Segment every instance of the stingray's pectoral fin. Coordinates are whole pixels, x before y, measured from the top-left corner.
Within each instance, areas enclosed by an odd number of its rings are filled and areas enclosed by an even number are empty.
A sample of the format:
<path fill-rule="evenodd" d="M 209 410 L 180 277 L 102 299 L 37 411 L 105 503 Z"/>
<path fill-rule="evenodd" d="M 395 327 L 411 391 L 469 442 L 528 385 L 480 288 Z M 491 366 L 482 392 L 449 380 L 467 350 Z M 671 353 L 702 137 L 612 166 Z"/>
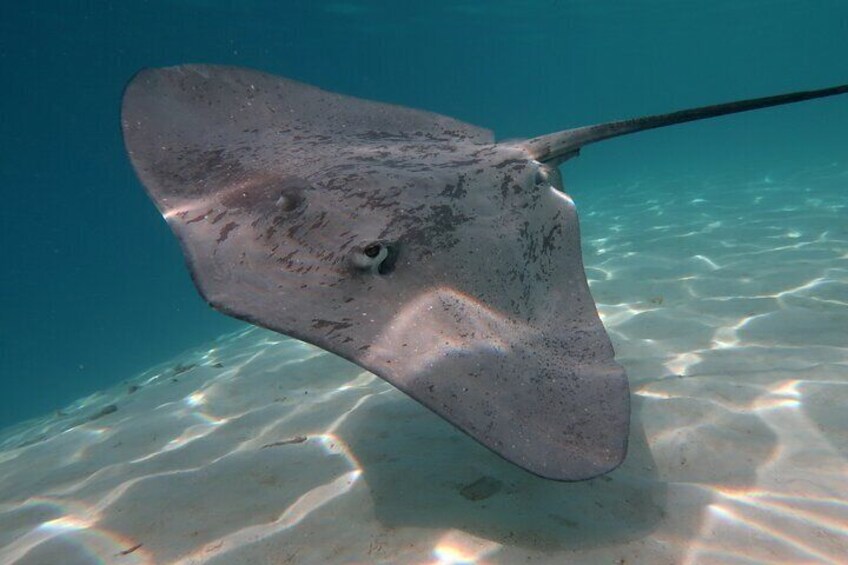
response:
<path fill-rule="evenodd" d="M 599 141 L 631 133 L 730 114 L 848 93 L 848 84 L 811 91 L 804 91 L 695 108 L 670 113 L 623 120 L 566 130 L 530 139 L 521 145 L 537 160 L 553 165 L 557 165 L 575 156 L 581 147 Z"/>
<path fill-rule="evenodd" d="M 436 114 L 348 97 L 248 69 L 204 65 L 142 70 L 126 88 L 122 109 L 123 132 L 128 153 L 144 187 L 180 241 L 196 285 L 208 302 L 224 313 L 303 340 L 356 363 L 398 387 L 495 452 L 536 474 L 555 479 L 580 481 L 612 470 L 625 458 L 629 420 L 629 389 L 590 295 L 581 260 L 578 224 L 573 203 L 558 190 L 558 175 L 526 162 L 514 147 L 496 146 L 490 131 Z"/>
<path fill-rule="evenodd" d="M 627 450 L 630 412 L 629 407 L 629 390 L 624 370 L 612 360 L 564 370 L 552 367 L 567 365 L 568 356 L 546 346 L 540 341 L 531 345 L 511 344 L 502 351 L 485 348 L 457 352 L 438 361 L 420 373 L 405 391 L 482 444 L 509 461 L 541 477 L 566 481 L 586 480 L 612 471 L 624 460 Z"/>
<path fill-rule="evenodd" d="M 564 357 L 553 351 L 539 353 L 539 346 L 530 349 L 511 347 L 501 352 L 487 349 L 458 352 L 435 363 L 405 389 L 408 394 L 502 457 L 537 475 L 551 479 L 569 481 L 585 480 L 613 471 L 624 459 L 627 451 L 629 422 L 629 391 L 624 370 L 614 362 L 599 363 L 573 371 L 554 371 L 547 365 Z"/>
<path fill-rule="evenodd" d="M 463 294 L 444 287 L 423 294 L 413 300 L 372 344 L 360 362 L 499 455 L 533 473 L 546 478 L 571 481 L 588 479 L 615 469 L 626 456 L 629 429 L 629 389 L 625 372 L 614 360 L 611 344 L 594 311 L 566 320 L 556 316 L 530 324 L 522 323 Z M 585 300 L 590 301 L 587 288 L 574 288 Z"/>

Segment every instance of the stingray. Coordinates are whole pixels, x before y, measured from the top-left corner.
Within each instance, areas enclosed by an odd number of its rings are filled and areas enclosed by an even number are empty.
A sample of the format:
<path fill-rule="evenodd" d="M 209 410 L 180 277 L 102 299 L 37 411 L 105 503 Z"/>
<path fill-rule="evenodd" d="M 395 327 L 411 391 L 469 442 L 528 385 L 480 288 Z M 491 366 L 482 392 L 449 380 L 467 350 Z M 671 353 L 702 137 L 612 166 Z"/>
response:
<path fill-rule="evenodd" d="M 496 142 L 491 131 L 438 114 L 336 94 L 295 81 L 244 68 L 201 65 L 142 70 L 130 82 L 123 97 L 122 124 L 126 149 L 140 180 L 180 242 L 196 287 L 209 305 L 226 314 L 318 346 L 373 372 L 504 458 L 539 476 L 561 480 L 585 480 L 618 467 L 626 453 L 630 412 L 628 381 L 599 317 L 584 274 L 576 207 L 563 188 L 558 166 L 590 143 L 647 129 L 848 92 L 848 86 L 774 96 L 566 130 L 523 141 Z"/>

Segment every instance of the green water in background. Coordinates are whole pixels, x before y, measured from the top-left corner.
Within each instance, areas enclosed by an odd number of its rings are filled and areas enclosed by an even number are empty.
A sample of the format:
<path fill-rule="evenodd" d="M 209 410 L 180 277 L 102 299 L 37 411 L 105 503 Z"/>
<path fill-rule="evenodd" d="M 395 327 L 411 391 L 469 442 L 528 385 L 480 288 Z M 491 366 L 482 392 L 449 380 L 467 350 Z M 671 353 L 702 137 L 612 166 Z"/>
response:
<path fill-rule="evenodd" d="M 9 7 L 0 21 L 0 66 L 4 86 L 0 99 L 0 238 L 3 270 L 0 279 L 0 426 L 50 411 L 82 395 L 114 383 L 240 325 L 212 311 L 196 295 L 176 243 L 133 176 L 120 139 L 118 111 L 123 84 L 141 67 L 203 62 L 251 66 L 344 93 L 436 111 L 493 129 L 499 138 L 527 137 L 563 128 L 717 102 L 848 82 L 848 3 L 841 0 L 587 1 L 206 1 L 44 2 Z M 594 146 L 564 168 L 565 186 L 580 208 L 600 199 L 629 213 L 613 192 L 636 182 L 660 208 L 670 179 L 689 179 L 709 190 L 710 180 L 731 175 L 751 182 L 811 169 L 848 166 L 848 100 L 843 97 L 646 133 Z M 784 190 L 787 204 L 802 205 L 797 183 L 776 184 Z M 584 231 L 598 238 L 605 229 L 584 216 Z"/>

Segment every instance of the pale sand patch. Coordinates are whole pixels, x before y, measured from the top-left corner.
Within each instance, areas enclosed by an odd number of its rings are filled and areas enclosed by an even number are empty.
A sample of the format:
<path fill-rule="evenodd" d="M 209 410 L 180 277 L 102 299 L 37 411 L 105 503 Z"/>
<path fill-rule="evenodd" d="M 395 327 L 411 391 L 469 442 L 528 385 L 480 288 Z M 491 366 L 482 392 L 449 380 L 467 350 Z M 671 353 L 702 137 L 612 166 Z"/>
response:
<path fill-rule="evenodd" d="M 0 434 L 0 562 L 21 564 L 124 563 L 649 563 L 839 563 L 848 555 L 848 231 L 845 172 L 835 166 L 752 183 L 730 178 L 708 183 L 675 183 L 645 195 L 649 183 L 599 194 L 581 205 L 588 272 L 602 315 L 632 382 L 634 409 L 629 457 L 617 471 L 591 481 L 569 484 L 541 480 L 500 459 L 383 382 L 355 366 L 312 347 L 263 330 L 247 328 L 39 420 L 22 423 Z M 787 188 L 800 179 L 804 187 L 787 203 Z"/>

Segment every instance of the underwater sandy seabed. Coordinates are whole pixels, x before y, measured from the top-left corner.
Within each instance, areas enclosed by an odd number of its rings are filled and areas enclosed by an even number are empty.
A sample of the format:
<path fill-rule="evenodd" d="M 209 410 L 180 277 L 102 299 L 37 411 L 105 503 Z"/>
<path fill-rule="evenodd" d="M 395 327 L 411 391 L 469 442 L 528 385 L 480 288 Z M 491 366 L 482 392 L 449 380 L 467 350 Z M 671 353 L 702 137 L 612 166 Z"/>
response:
<path fill-rule="evenodd" d="M 628 459 L 616 472 L 584 483 L 560 483 L 539 479 L 506 462 L 374 376 L 314 347 L 254 327 L 229 335 L 44 418 L 23 423 L 0 434 L 0 562 L 24 564 L 263 563 L 836 563 L 848 560 L 848 170 L 836 165 L 772 178 L 679 179 L 665 184 L 636 183 L 578 201 L 591 288 L 631 383 L 634 412 Z"/>

